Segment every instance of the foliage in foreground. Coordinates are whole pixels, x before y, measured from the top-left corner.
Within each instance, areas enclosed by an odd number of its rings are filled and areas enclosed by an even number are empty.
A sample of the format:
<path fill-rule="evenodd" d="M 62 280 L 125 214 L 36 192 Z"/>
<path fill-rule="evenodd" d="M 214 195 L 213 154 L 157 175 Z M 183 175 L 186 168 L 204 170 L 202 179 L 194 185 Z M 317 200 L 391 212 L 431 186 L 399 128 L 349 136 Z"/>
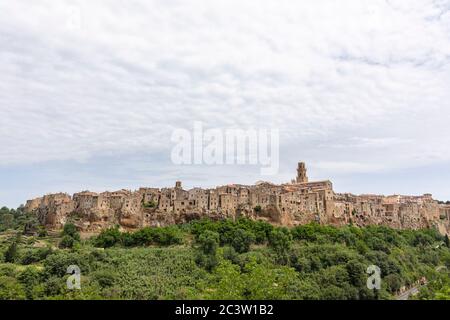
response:
<path fill-rule="evenodd" d="M 419 278 L 426 277 L 429 283 L 416 298 L 423 299 L 450 299 L 450 250 L 445 244 L 445 239 L 434 230 L 402 231 L 377 226 L 360 228 L 350 226 L 339 228 L 311 224 L 288 229 L 246 219 L 234 221 L 226 220 L 222 221 L 198 220 L 185 225 L 160 228 L 146 228 L 133 232 L 120 232 L 118 228 L 111 228 L 89 240 L 81 240 L 73 225 L 68 224 L 59 238 L 18 235 L 23 232 L 7 232 L 0 235 L 0 299 L 392 299 L 401 287 L 413 285 Z M 378 265 L 382 272 L 382 288 L 378 291 L 368 290 L 366 284 L 368 276 L 366 272 L 369 265 Z M 81 271 L 81 290 L 70 291 L 66 288 L 67 268 L 71 265 L 78 265 Z"/>

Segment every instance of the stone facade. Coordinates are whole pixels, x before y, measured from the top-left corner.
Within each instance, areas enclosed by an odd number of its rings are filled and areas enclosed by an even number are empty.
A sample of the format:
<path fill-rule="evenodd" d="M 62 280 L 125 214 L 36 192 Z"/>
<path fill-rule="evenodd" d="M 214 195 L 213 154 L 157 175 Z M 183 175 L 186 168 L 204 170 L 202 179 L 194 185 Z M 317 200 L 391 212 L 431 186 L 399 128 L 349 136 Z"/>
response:
<path fill-rule="evenodd" d="M 141 188 L 137 191 L 121 190 L 114 192 L 97 193 L 86 191 L 70 196 L 62 193 L 50 195 L 27 201 L 26 210 L 35 213 L 41 223 L 51 229 L 59 229 L 69 220 L 75 222 L 82 231 L 94 232 L 118 224 L 124 229 L 135 229 L 147 226 L 163 226 L 183 223 L 203 217 L 218 219 L 244 217 L 266 221 L 277 225 L 294 226 L 315 221 L 319 223 L 339 226 L 351 223 L 358 226 L 375 225 L 383 225 L 399 229 L 415 229 L 433 227 L 444 233 L 448 233 L 450 229 L 450 204 L 439 204 L 429 193 L 422 196 L 408 196 L 394 195 L 390 196 L 341 194 L 333 192 L 333 184 L 329 181 L 308 182 L 305 163 L 299 163 L 296 178 L 289 183 L 277 185 L 266 182 L 260 182 L 254 185 L 242 185 L 234 184 L 208 189 L 195 188 L 190 190 L 184 190 L 179 180 L 173 188 Z"/>

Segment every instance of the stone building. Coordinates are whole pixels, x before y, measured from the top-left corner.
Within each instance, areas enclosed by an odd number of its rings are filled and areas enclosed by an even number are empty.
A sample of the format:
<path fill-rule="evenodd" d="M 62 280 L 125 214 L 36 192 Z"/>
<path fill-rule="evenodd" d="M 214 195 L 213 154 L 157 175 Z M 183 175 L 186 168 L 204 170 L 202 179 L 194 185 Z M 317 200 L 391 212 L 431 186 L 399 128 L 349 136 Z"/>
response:
<path fill-rule="evenodd" d="M 215 219 L 246 217 L 258 220 L 262 220 L 281 225 L 292 226 L 313 222 L 339 226 L 351 223 L 356 226 L 375 225 L 384 225 L 395 228 L 415 229 L 429 227 L 435 227 L 443 233 L 449 232 L 450 218 L 450 204 L 439 204 L 429 193 L 421 196 L 384 195 L 359 195 L 334 193 L 332 182 L 327 180 L 309 182 L 305 163 L 299 162 L 296 178 L 289 183 L 278 185 L 267 182 L 259 182 L 250 186 L 234 184 L 208 189 L 196 188 L 184 191 L 181 181 L 176 181 L 174 188 L 141 188 L 136 191 L 125 190 L 97 193 L 85 191 L 70 196 L 62 193 L 50 195 L 27 201 L 25 210 L 36 213 L 41 223 L 53 229 L 61 228 L 68 220 L 74 221 L 80 229 L 87 231 L 95 231 L 118 224 L 125 229 L 134 229 L 146 226 L 161 226 L 185 222 L 203 217 L 209 217 Z"/>

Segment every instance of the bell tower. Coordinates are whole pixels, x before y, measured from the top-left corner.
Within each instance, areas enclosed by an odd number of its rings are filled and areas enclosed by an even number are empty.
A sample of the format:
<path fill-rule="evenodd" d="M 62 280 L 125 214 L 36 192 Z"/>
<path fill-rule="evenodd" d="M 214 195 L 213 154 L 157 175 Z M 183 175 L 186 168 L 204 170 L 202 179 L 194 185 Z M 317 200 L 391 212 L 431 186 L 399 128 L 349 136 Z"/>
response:
<path fill-rule="evenodd" d="M 298 163 L 297 174 L 296 183 L 307 183 L 308 181 L 306 166 L 304 162 L 300 162 Z"/>

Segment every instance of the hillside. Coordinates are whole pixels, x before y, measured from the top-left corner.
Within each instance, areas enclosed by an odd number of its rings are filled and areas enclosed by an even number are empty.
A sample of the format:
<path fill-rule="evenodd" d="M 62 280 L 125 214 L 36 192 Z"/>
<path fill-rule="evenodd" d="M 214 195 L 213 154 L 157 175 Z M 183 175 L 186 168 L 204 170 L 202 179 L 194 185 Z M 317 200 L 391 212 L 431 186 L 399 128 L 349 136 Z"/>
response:
<path fill-rule="evenodd" d="M 430 229 L 414 231 L 371 226 L 360 228 L 352 226 L 335 227 L 312 224 L 287 229 L 245 219 L 216 221 L 198 220 L 183 225 L 160 228 L 144 228 L 135 232 L 123 233 L 113 227 L 92 238 L 82 240 L 73 225 L 67 224 L 61 234 L 47 235 L 44 229 L 36 236 L 22 235 L 30 222 L 20 221 L 0 234 L 0 299 L 396 299 L 397 295 L 413 286 L 420 280 L 426 284 L 415 298 L 424 299 L 449 299 L 450 277 L 450 250 L 447 238 Z M 81 272 L 81 290 L 68 290 L 66 284 L 69 274 L 65 273 L 70 265 L 77 265 Z M 367 267 L 377 265 L 381 271 L 381 290 L 368 290 L 367 285 Z"/>

